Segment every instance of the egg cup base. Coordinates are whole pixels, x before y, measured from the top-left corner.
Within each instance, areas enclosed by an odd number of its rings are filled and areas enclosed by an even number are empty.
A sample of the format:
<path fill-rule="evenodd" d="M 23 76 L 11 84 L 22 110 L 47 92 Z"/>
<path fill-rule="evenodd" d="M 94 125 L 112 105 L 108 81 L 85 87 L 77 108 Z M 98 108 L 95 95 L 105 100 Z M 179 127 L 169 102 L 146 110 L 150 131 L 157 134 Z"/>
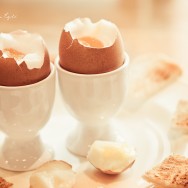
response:
<path fill-rule="evenodd" d="M 29 171 L 37 168 L 43 164 L 44 163 L 52 159 L 53 159 L 53 150 L 48 146 L 43 143 L 40 137 L 41 136 L 35 136 L 37 137 L 31 139 L 25 140 L 14 139 L 7 137 L 1 147 L 0 158 L 0 167 L 6 170 L 13 171 Z"/>

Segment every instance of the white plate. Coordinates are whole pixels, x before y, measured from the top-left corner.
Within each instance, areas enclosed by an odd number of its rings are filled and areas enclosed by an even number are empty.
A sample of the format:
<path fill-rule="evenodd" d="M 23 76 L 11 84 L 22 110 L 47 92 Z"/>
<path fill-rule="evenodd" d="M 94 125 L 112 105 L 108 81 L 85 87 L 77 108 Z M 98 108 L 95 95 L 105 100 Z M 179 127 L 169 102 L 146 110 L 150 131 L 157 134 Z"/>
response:
<path fill-rule="evenodd" d="M 125 180 L 124 185 L 131 185 L 134 181 L 134 187 L 136 188 L 136 184 L 140 181 L 140 176 L 148 169 L 161 160 L 170 153 L 170 146 L 167 137 L 164 133 L 154 122 L 150 122 L 138 115 L 130 118 L 127 117 L 125 120 L 114 120 L 113 125 L 114 129 L 116 129 L 128 142 L 134 146 L 137 152 L 137 158 L 135 163 L 132 169 L 126 173 L 125 172 L 126 176 Z M 71 130 L 75 125 L 73 121 L 69 118 L 65 117 L 61 116 L 63 117 L 54 116 L 49 123 L 48 129 L 43 132 L 43 139 L 47 141 L 55 150 L 55 159 L 62 159 L 69 163 L 73 165 L 74 169 L 78 170 L 84 165 L 85 167 L 85 159 L 72 155 L 65 147 L 66 138 Z M 87 166 L 90 165 L 88 162 Z"/>
<path fill-rule="evenodd" d="M 116 118 L 113 123 L 114 128 L 121 133 L 122 136 L 130 143 L 135 146 L 137 153 L 137 158 L 135 163 L 131 169 L 119 176 L 110 176 L 104 175 L 99 172 L 84 158 L 73 155 L 66 149 L 65 144 L 67 136 L 71 130 L 76 124 L 75 120 L 71 118 L 64 108 L 58 92 L 56 97 L 55 106 L 50 120 L 46 127 L 41 131 L 42 139 L 54 149 L 54 158 L 57 159 L 63 160 L 73 165 L 74 169 L 79 172 L 75 188 L 82 188 L 86 185 L 88 185 L 92 188 L 119 188 L 126 187 L 143 188 L 147 186 L 147 184 L 141 177 L 144 173 L 146 171 L 151 168 L 156 164 L 160 162 L 171 153 L 178 153 L 188 155 L 187 136 L 186 134 L 181 137 L 175 136 L 171 134 L 170 121 L 178 100 L 182 98 L 188 98 L 188 94 L 184 93 L 187 91 L 187 85 L 178 82 L 167 88 L 162 92 L 151 99 L 138 111 L 133 115 L 128 116 L 128 115 L 121 113 Z M 14 188 L 28 188 L 28 183 L 30 172 L 20 174 L 8 173 L 5 171 L 1 171 L 1 174 L 8 178 L 8 180 L 14 182 Z M 183 147 L 179 147 L 180 144 Z"/>

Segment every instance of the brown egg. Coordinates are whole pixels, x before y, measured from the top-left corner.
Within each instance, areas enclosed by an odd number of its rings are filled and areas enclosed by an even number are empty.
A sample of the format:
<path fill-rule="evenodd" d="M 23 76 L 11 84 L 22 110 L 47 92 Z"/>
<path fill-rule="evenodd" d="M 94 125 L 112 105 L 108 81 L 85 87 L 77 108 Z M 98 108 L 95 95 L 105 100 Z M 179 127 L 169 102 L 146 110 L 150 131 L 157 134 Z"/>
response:
<path fill-rule="evenodd" d="M 1 33 L 0 36 L 0 86 L 22 86 L 32 84 L 38 82 L 43 79 L 47 77 L 50 73 L 50 62 L 49 55 L 44 43 L 43 39 L 39 35 L 35 34 L 27 33 L 29 32 L 19 30 L 14 32 L 8 33 Z"/>
<path fill-rule="evenodd" d="M 100 20 L 99 22 L 93 23 L 87 17 L 82 19 L 76 19 L 66 24 L 63 31 L 61 35 L 59 46 L 59 57 L 60 61 L 59 62 L 62 68 L 71 72 L 79 73 L 84 74 L 95 74 L 108 72 L 116 69 L 124 63 L 125 59 L 124 52 L 124 48 L 121 36 L 118 29 L 116 25 L 108 21 L 104 20 Z"/>

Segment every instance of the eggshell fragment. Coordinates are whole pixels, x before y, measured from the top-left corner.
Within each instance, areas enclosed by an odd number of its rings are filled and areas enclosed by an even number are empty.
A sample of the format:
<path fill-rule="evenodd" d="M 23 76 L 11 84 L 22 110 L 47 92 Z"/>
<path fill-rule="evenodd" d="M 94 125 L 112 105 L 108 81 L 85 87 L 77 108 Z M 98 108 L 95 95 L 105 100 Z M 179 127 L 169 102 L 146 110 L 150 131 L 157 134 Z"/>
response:
<path fill-rule="evenodd" d="M 3 86 L 22 86 L 32 84 L 37 82 L 47 77 L 50 73 L 50 61 L 48 52 L 45 46 L 44 42 L 41 37 L 41 40 L 37 41 L 40 43 L 38 44 L 42 46 L 44 56 L 42 62 L 42 66 L 38 68 L 30 68 L 27 63 L 28 62 L 23 61 L 19 65 L 16 58 L 12 57 L 4 57 L 3 54 L 3 50 L 2 48 L 3 44 L 0 44 L 0 85 Z M 22 34 L 26 36 L 26 32 L 22 31 L 20 31 L 19 36 L 19 38 Z M 10 32 L 10 39 L 12 34 Z M 32 36 L 31 38 L 31 43 L 32 41 Z M 27 44 L 25 45 L 29 45 L 31 44 Z M 22 48 L 24 47 L 20 47 L 18 48 Z M 30 35 L 29 32 L 28 35 Z"/>
<path fill-rule="evenodd" d="M 34 172 L 30 177 L 30 188 L 61 188 L 65 187 L 68 188 L 72 188 L 75 183 L 75 179 L 76 175 L 72 170 L 72 166 L 63 161 L 52 160 L 54 161 L 50 161 L 44 164 L 40 167 L 34 171 Z"/>
<path fill-rule="evenodd" d="M 122 65 L 125 60 L 124 52 L 124 48 L 121 36 L 115 24 L 105 20 L 101 20 L 97 23 L 93 23 L 87 18 L 83 19 L 77 19 L 65 25 L 65 27 L 61 35 L 59 46 L 59 55 L 60 63 L 61 67 L 71 72 L 83 74 L 96 74 L 108 72 L 116 69 Z M 100 47 L 84 45 L 83 43 L 79 42 L 79 38 L 83 37 L 91 37 L 95 38 L 104 43 L 104 47 Z"/>
<path fill-rule="evenodd" d="M 91 146 L 87 156 L 88 161 L 95 167 L 102 172 L 106 174 L 110 174 L 112 175 L 119 174 L 131 167 L 134 164 L 135 160 L 136 153 L 133 147 L 130 146 L 124 143 L 120 143 L 109 141 L 99 141 L 99 140 L 94 142 Z"/>

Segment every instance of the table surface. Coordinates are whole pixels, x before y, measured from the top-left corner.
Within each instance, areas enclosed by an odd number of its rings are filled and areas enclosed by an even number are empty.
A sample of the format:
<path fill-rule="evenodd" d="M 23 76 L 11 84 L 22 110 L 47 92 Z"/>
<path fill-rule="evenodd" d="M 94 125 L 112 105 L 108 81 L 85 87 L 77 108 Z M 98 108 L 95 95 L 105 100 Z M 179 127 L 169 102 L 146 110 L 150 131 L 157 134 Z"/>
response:
<path fill-rule="evenodd" d="M 63 28 L 66 23 L 78 17 L 88 17 L 95 21 L 102 19 L 107 19 L 117 24 L 124 40 L 126 50 L 132 60 L 136 57 L 148 53 L 164 53 L 175 59 L 177 63 L 183 68 L 183 74 L 182 78 L 183 82 L 188 83 L 188 60 L 187 56 L 188 42 L 188 0 L 107 0 L 74 0 L 61 0 L 52 1 L 39 0 L 41 1 L 33 0 L 32 2 L 24 0 L 17 1 L 15 0 L 0 0 L 0 32 L 10 32 L 18 29 L 22 29 L 41 34 L 46 42 L 49 51 L 51 56 L 55 58 L 58 53 L 58 45 L 60 36 Z M 3 170 L 0 175 L 3 175 Z"/>

